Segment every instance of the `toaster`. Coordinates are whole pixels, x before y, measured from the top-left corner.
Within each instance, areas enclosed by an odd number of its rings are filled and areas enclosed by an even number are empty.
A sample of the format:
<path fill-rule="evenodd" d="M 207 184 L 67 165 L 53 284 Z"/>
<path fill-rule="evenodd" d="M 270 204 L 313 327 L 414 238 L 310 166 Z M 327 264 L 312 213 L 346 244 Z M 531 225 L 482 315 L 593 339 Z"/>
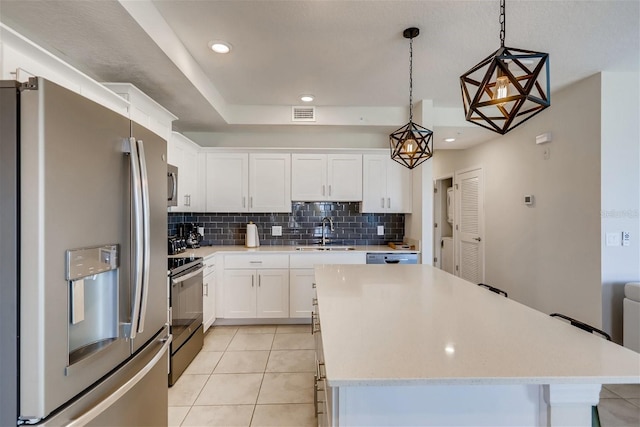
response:
<path fill-rule="evenodd" d="M 168 236 L 168 254 L 173 255 L 181 253 L 185 251 L 187 246 L 184 238 L 176 236 Z"/>

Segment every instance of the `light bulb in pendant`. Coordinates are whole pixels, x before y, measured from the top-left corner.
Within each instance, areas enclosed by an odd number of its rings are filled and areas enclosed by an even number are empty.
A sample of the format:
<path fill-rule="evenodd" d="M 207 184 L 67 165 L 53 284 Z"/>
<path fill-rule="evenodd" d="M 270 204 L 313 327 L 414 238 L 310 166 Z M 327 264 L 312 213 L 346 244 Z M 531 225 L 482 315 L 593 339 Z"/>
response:
<path fill-rule="evenodd" d="M 509 78 L 505 76 L 501 76 L 496 79 L 496 87 L 494 100 L 505 99 L 508 95 Z M 497 105 L 501 106 L 505 104 L 504 102 Z"/>
<path fill-rule="evenodd" d="M 412 157 L 415 155 L 417 148 L 417 143 L 413 137 L 408 137 L 403 143 L 402 147 L 402 151 L 406 154 Z"/>

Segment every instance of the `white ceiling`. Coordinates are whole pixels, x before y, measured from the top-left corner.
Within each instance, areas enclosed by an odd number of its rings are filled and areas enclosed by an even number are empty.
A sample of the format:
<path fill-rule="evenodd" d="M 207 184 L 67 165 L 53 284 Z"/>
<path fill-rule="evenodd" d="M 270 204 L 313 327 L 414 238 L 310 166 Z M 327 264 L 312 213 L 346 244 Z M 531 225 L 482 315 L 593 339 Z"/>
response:
<path fill-rule="evenodd" d="M 408 41 L 401 36 L 404 29 L 415 25 L 422 33 L 414 41 L 414 100 L 429 100 L 437 148 L 444 148 L 441 138 L 458 134 L 459 141 L 449 147 L 459 148 L 498 136 L 463 121 L 459 76 L 499 47 L 498 1 L 387 0 L 383 1 L 316 0 L 298 1 L 245 0 L 32 1 L 0 0 L 0 20 L 99 81 L 131 82 L 180 118 L 174 128 L 184 132 L 268 131 L 290 126 L 290 107 L 301 103 L 297 98 L 304 93 L 315 94 L 318 117 L 315 129 L 358 129 L 385 134 L 407 121 L 408 89 Z M 506 5 L 506 46 L 549 52 L 552 92 L 599 71 L 640 71 L 640 4 L 639 0 L 617 1 L 509 0 Z M 228 41 L 234 47 L 229 55 L 215 55 L 206 44 L 213 39 Z M 552 113 L 553 104 L 544 114 Z"/>

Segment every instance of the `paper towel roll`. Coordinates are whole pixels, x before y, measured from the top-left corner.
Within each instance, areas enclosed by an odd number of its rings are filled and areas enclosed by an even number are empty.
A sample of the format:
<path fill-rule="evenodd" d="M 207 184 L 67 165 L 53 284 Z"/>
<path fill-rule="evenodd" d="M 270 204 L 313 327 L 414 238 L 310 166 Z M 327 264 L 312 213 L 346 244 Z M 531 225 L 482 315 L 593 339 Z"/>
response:
<path fill-rule="evenodd" d="M 245 242 L 245 246 L 251 248 L 259 246 L 259 239 L 257 225 L 251 222 L 247 225 Z"/>

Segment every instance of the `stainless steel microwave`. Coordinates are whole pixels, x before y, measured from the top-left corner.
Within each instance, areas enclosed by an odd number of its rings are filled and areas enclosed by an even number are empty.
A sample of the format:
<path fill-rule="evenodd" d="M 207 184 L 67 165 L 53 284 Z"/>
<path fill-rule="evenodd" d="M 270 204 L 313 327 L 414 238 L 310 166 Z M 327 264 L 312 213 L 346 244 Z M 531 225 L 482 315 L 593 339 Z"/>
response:
<path fill-rule="evenodd" d="M 167 164 L 167 206 L 178 206 L 178 167 L 168 164 Z"/>

